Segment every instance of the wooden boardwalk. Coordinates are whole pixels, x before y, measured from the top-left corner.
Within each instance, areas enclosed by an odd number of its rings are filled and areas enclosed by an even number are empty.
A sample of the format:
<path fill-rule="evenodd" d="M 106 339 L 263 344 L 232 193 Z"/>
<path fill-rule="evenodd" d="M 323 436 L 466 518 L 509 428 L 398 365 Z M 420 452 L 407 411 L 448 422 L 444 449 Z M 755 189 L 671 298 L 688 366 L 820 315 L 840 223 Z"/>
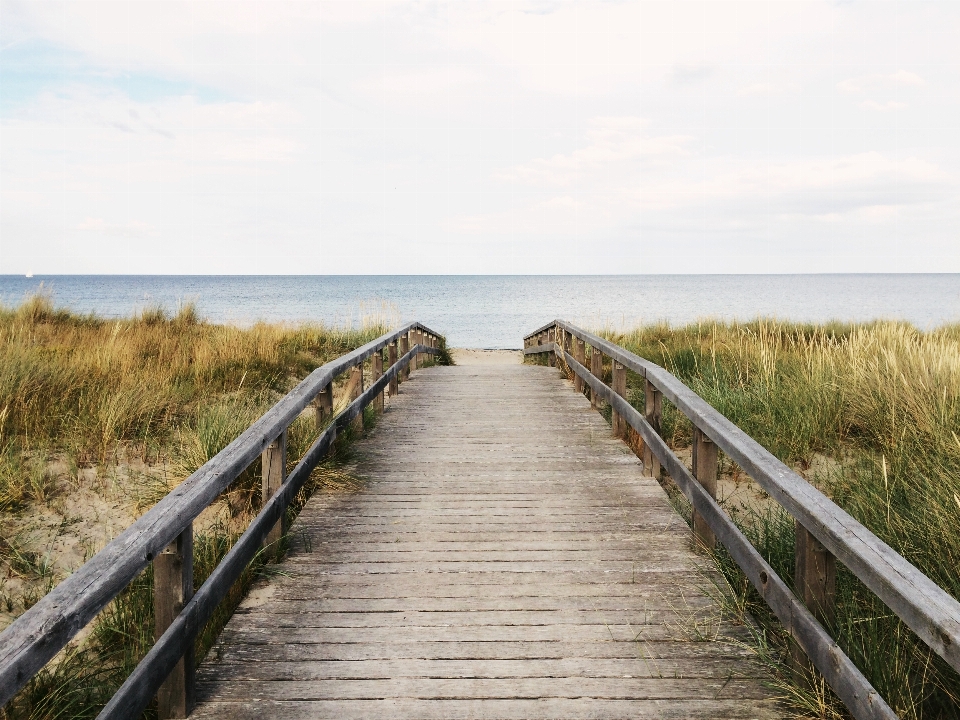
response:
<path fill-rule="evenodd" d="M 780 718 L 773 695 L 744 647 L 715 638 L 743 638 L 743 629 L 722 621 L 708 565 L 691 548 L 691 531 L 673 510 L 656 480 L 642 476 L 638 460 L 612 435 L 606 422 L 550 367 L 499 364 L 428 368 L 414 373 L 372 433 L 358 444 L 363 491 L 353 495 L 316 495 L 293 526 L 293 548 L 273 579 L 246 599 L 199 671 L 197 718 Z"/>

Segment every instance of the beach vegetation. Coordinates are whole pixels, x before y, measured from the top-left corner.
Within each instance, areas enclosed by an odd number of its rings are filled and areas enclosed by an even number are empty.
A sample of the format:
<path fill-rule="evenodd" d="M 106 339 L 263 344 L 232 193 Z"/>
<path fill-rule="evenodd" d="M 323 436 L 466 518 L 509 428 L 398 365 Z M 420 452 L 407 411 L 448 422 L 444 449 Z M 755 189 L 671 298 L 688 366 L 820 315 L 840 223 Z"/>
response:
<path fill-rule="evenodd" d="M 15 307 L 0 307 L 0 627 L 6 626 L 194 471 L 218 453 L 313 369 L 389 331 L 391 321 L 378 314 L 344 327 L 257 323 L 244 328 L 205 322 L 191 303 L 182 304 L 172 313 L 160 305 L 149 306 L 127 319 L 110 319 L 58 309 L 48 294 L 37 294 Z M 93 718 L 153 643 L 153 576 L 150 565 L 0 713 L 1 718 Z M 246 528 L 260 504 L 260 467 L 255 462 L 194 523 L 194 585 L 199 588 Z M 353 431 L 339 436 L 333 453 L 315 471 L 289 511 L 293 515 L 313 492 L 356 492 L 359 486 L 346 469 Z M 250 585 L 268 569 L 267 557 L 259 557 L 248 568 L 197 640 L 197 660 L 202 659 Z M 288 470 L 292 468 L 318 434 L 312 407 L 288 428 Z M 335 405 L 344 405 L 348 373 L 334 381 Z M 363 423 L 369 428 L 377 419 L 369 407 Z"/>
<path fill-rule="evenodd" d="M 749 323 L 701 322 L 681 327 L 658 324 L 623 332 L 609 330 L 601 333 L 607 339 L 669 370 L 709 403 L 818 488 L 955 598 L 960 596 L 960 445 L 960 324 L 924 331 L 902 322 L 804 324 L 761 319 Z M 838 566 L 836 620 L 828 630 L 901 718 L 954 718 L 960 716 L 960 676 L 901 623 L 897 616 L 842 566 Z M 721 456 L 720 503 L 782 578 L 792 585 L 794 574 L 794 520 L 728 458 Z M 733 561 L 721 548 L 715 557 L 734 594 L 734 603 L 753 617 L 787 694 L 805 716 L 844 717 L 843 707 L 816 676 L 799 682 L 788 669 L 789 638 Z M 664 401 L 662 432 L 678 455 L 689 462 L 692 425 L 675 407 Z M 643 408 L 642 378 L 631 375 L 627 391 L 634 406 Z M 663 479 L 678 508 L 690 519 L 689 506 L 669 479 Z"/>

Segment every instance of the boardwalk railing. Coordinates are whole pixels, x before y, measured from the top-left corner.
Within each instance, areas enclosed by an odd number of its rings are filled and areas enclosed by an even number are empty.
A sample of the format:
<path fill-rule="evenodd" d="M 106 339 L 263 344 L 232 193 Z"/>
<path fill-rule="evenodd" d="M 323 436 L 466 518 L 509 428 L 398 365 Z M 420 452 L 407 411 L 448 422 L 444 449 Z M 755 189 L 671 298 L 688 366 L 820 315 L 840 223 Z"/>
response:
<path fill-rule="evenodd" d="M 0 706 L 6 703 L 150 563 L 154 563 L 156 642 L 101 713 L 98 718 L 138 718 L 156 694 L 161 717 L 187 717 L 192 709 L 194 676 L 193 657 L 195 639 L 247 565 L 264 548 L 280 538 L 285 509 L 331 447 L 339 431 L 356 421 L 371 401 L 383 407 L 383 393 L 397 394 L 400 377 L 409 377 L 410 368 L 419 366 L 425 354 L 438 354 L 439 335 L 419 323 L 410 323 L 316 369 L 242 434 L 15 621 L 0 636 Z M 197 592 L 192 589 L 192 523 L 245 469 L 261 457 L 264 507 Z M 352 402 L 330 422 L 289 475 L 285 477 L 286 429 L 309 405 L 315 404 L 319 428 L 332 416 L 333 380 L 348 370 L 352 373 L 347 389 Z M 363 390 L 363 364 L 372 358 L 371 384 Z M 388 368 L 383 371 L 383 351 L 388 351 Z"/>
<path fill-rule="evenodd" d="M 790 469 L 662 367 L 564 321 L 556 320 L 524 337 L 524 355 L 546 354 L 552 366 L 560 358 L 573 373 L 576 391 L 589 387 L 594 408 L 601 398 L 611 405 L 614 435 L 626 439 L 629 426 L 642 438 L 644 473 L 658 477 L 661 465 L 694 507 L 693 529 L 698 542 L 710 548 L 721 542 L 809 660 L 856 718 L 897 718 L 893 711 L 828 633 L 834 614 L 836 563 L 838 559 L 934 651 L 960 672 L 960 603 L 794 471 Z M 716 501 L 719 447 L 796 520 L 796 596 L 752 545 Z M 692 474 L 659 436 L 661 397 L 667 397 L 694 425 Z M 626 399 L 626 372 L 628 368 L 645 379 L 645 409 L 640 413 Z M 612 381 L 609 387 L 604 381 L 604 358 L 610 358 Z M 587 346 L 591 349 L 589 370 L 586 357 Z"/>

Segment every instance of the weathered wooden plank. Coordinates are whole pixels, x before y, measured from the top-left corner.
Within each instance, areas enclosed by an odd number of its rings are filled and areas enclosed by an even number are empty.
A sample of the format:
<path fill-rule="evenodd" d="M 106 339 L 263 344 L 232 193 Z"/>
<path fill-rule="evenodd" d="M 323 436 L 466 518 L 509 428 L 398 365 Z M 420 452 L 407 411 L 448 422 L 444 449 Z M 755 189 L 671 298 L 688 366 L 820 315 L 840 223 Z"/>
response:
<path fill-rule="evenodd" d="M 389 698 L 369 700 L 293 701 L 260 700 L 237 702 L 212 702 L 197 716 L 233 720 L 261 719 L 267 717 L 281 717 L 287 720 L 368 720 L 372 718 L 405 718 L 420 720 L 553 720 L 560 717 L 570 720 L 596 720 L 600 718 L 611 718 L 639 720 L 719 720 L 751 718 L 758 720 L 781 717 L 771 700 L 675 699 L 668 704 L 661 699 L 645 700 L 617 700 L 578 697 L 574 698 L 506 699 L 494 698 L 482 700 Z"/>
<path fill-rule="evenodd" d="M 228 662 L 221 660 L 213 672 L 207 675 L 206 682 L 243 680 L 274 681 L 363 680 L 403 678 L 477 678 L 492 679 L 515 678 L 649 678 L 671 677 L 687 679 L 708 678 L 755 677 L 743 674 L 744 654 L 723 658 L 711 656 L 679 659 L 671 658 L 648 658 L 646 663 L 637 663 L 635 655 L 624 658 L 590 658 L 590 662 L 585 662 L 583 657 L 546 658 L 533 662 L 515 659 L 460 659 L 446 660 L 411 658 L 350 661 L 332 660 L 261 660 L 259 654 L 249 653 L 243 656 L 235 656 Z M 755 668 L 747 664 L 747 672 Z"/>
<path fill-rule="evenodd" d="M 292 662 L 329 661 L 347 663 L 368 660 L 403 662 L 409 660 L 476 660 L 525 661 L 535 672 L 541 662 L 553 660 L 571 660 L 580 663 L 581 673 L 588 672 L 593 659 L 618 659 L 631 661 L 633 673 L 647 673 L 651 667 L 663 676 L 677 676 L 671 669 L 690 666 L 709 666 L 713 663 L 733 659 L 739 664 L 738 673 L 742 677 L 758 670 L 753 662 L 755 656 L 744 644 L 709 643 L 669 640 L 662 641 L 642 639 L 616 642 L 538 641 L 471 642 L 463 641 L 414 641 L 397 644 L 369 642 L 292 644 L 288 643 L 264 644 L 225 643 L 218 645 L 216 662 L 228 665 L 261 662 Z M 219 677 L 219 669 L 212 662 L 205 672 L 205 678 Z"/>
<path fill-rule="evenodd" d="M 715 699 L 719 698 L 761 700 L 769 697 L 769 692 L 753 679 L 704 677 L 694 678 L 665 678 L 631 677 L 609 678 L 584 677 L 562 678 L 544 677 L 446 679 L 442 678 L 400 678 L 344 681 L 330 683 L 291 680 L 275 682 L 250 680 L 234 683 L 202 684 L 198 686 L 198 696 L 207 695 L 223 700 L 295 700 L 299 701 L 363 699 L 394 697 L 433 699 L 451 698 L 485 700 L 504 698 L 514 699 L 569 698 L 594 697 L 608 699 L 641 700 Z"/>

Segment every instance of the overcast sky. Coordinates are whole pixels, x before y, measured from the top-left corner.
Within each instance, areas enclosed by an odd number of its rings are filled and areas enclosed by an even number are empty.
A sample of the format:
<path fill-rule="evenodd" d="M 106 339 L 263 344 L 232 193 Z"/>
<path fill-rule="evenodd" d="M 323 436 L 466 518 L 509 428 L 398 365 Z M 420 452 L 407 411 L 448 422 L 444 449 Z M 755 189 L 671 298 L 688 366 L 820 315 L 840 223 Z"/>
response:
<path fill-rule="evenodd" d="M 9 2 L 0 2 L 0 273 L 595 273 L 960 271 L 960 2 L 363 2 Z"/>

